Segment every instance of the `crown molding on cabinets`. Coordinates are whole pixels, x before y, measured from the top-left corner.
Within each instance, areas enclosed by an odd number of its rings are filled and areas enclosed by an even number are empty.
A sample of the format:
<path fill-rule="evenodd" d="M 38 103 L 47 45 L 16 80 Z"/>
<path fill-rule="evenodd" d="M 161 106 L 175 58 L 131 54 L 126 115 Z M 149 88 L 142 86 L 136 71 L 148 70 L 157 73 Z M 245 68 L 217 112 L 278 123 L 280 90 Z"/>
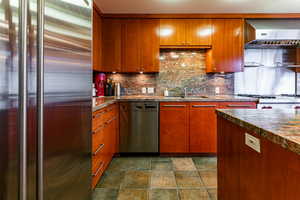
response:
<path fill-rule="evenodd" d="M 251 19 L 255 18 L 268 19 L 272 18 L 291 19 L 295 19 L 300 18 L 300 13 L 215 13 L 195 14 L 113 14 L 105 13 L 102 17 L 109 18 L 137 18 L 168 19 L 191 19 L 212 18 L 210 19 L 216 18 L 214 19 L 223 18 L 234 18 Z"/>

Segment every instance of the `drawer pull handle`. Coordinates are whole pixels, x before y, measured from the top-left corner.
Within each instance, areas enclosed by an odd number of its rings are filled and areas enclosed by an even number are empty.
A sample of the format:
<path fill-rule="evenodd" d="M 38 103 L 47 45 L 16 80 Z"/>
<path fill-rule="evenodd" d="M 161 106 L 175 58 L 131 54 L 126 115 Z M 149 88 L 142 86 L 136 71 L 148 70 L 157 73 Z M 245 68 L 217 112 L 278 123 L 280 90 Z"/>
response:
<path fill-rule="evenodd" d="M 101 144 L 98 148 L 93 154 L 93 156 L 97 155 L 101 149 L 105 146 L 105 144 Z"/>
<path fill-rule="evenodd" d="M 97 114 L 93 116 L 93 119 L 97 118 L 106 113 L 108 111 L 102 111 L 104 112 L 97 113 Z"/>
<path fill-rule="evenodd" d="M 186 105 L 163 105 L 163 107 L 186 107 Z"/>
<path fill-rule="evenodd" d="M 227 107 L 246 107 L 249 108 L 254 106 L 251 105 L 227 105 Z"/>
<path fill-rule="evenodd" d="M 104 166 L 104 162 L 102 161 L 99 166 L 99 167 L 94 174 L 92 174 L 93 177 L 97 176 L 103 167 Z"/>
<path fill-rule="evenodd" d="M 117 118 L 115 117 L 110 120 L 104 123 L 107 125 L 109 124 Z"/>
<path fill-rule="evenodd" d="M 105 125 L 103 125 L 101 126 L 91 133 L 95 134 L 99 131 L 105 127 Z"/>
<path fill-rule="evenodd" d="M 193 105 L 192 107 L 196 108 L 207 107 L 216 107 L 216 105 Z"/>

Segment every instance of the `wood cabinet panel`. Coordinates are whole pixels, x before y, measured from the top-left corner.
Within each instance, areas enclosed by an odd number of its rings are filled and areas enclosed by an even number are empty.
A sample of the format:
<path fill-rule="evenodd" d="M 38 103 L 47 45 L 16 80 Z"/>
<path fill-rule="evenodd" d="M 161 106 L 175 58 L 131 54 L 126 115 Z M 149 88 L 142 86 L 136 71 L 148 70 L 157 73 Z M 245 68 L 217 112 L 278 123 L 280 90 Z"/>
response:
<path fill-rule="evenodd" d="M 208 56 L 207 61 L 208 59 L 207 66 L 207 72 L 238 72 L 243 71 L 244 43 L 244 20 L 240 19 L 212 19 L 212 49 L 209 50 L 207 56 Z"/>
<path fill-rule="evenodd" d="M 201 102 L 199 103 L 191 103 L 190 108 L 190 119 L 189 123 L 190 129 L 189 127 L 190 133 L 189 132 L 190 140 L 189 138 L 190 144 L 189 143 L 190 152 L 195 153 L 217 153 L 217 136 L 216 132 L 217 124 L 216 120 L 217 118 L 215 111 L 218 105 L 217 103 L 213 102 Z"/>
<path fill-rule="evenodd" d="M 185 45 L 186 37 L 185 20 L 179 19 L 161 19 L 160 22 L 160 45 Z"/>
<path fill-rule="evenodd" d="M 141 71 L 146 72 L 159 72 L 159 59 L 160 47 L 159 26 L 159 20 L 154 19 L 151 19 L 147 20 L 142 20 L 141 23 L 141 32 L 140 30 L 141 38 L 140 40 L 141 42 L 140 54 L 141 58 Z"/>
<path fill-rule="evenodd" d="M 257 138 L 261 141 L 261 137 L 257 134 L 249 133 L 249 131 L 244 130 L 244 131 L 240 133 L 242 135 L 243 139 L 241 144 L 240 161 L 240 199 L 247 200 L 262 200 L 264 195 L 264 191 L 263 187 L 259 187 L 259 185 L 263 185 L 264 178 L 263 177 L 263 163 L 264 149 L 265 148 L 261 147 L 261 153 L 259 153 L 254 150 L 245 144 L 245 134 L 246 132 Z"/>
<path fill-rule="evenodd" d="M 121 72 L 140 72 L 141 68 L 141 61 L 140 57 L 141 47 L 141 21 L 139 20 L 122 20 L 122 68 Z"/>
<path fill-rule="evenodd" d="M 245 21 L 244 33 L 244 37 L 245 43 L 251 42 L 252 41 L 256 39 L 256 31 L 254 27 L 250 24 L 246 22 Z"/>
<path fill-rule="evenodd" d="M 104 72 L 120 72 L 121 70 L 121 37 L 122 31 L 121 20 L 115 19 L 103 19 L 102 26 L 102 66 L 101 71 Z"/>
<path fill-rule="evenodd" d="M 101 16 L 95 8 L 93 10 L 93 70 L 100 71 L 101 71 L 102 57 L 102 21 Z"/>
<path fill-rule="evenodd" d="M 218 199 L 227 200 L 237 200 L 241 199 L 239 191 L 240 181 L 239 173 L 240 169 L 240 154 L 241 146 L 240 146 L 243 142 L 242 129 L 228 121 L 218 116 L 218 149 Z"/>
<path fill-rule="evenodd" d="M 189 140 L 188 133 L 189 135 L 188 128 L 188 104 L 184 103 L 164 102 L 166 103 L 161 103 L 160 110 L 160 153 L 184 153 L 189 151 L 189 146 L 188 148 L 189 143 L 188 138 Z"/>
<path fill-rule="evenodd" d="M 202 45 L 206 46 L 211 45 L 211 38 L 212 32 L 211 19 L 187 19 L 186 21 L 185 19 L 186 29 L 186 45 L 198 45 L 202 46 Z"/>

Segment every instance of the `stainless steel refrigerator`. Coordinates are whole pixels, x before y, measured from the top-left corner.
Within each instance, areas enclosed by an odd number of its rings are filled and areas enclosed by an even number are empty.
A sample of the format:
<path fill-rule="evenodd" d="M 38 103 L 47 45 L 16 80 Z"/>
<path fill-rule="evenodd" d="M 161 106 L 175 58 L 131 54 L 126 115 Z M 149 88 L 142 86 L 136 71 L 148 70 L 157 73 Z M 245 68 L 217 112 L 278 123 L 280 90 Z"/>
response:
<path fill-rule="evenodd" d="M 92 2 L 88 0 L 0 0 L 0 200 L 86 200 L 91 199 L 91 155 L 90 151 L 91 141 L 91 119 L 92 105 L 91 101 L 92 87 L 91 44 L 91 12 Z"/>

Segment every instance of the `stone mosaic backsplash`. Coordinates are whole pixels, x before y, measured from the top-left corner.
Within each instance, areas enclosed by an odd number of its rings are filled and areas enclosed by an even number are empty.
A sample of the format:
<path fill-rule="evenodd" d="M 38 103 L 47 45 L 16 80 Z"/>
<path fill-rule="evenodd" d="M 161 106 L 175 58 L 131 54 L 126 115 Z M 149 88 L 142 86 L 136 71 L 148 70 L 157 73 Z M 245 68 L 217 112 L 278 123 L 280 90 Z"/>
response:
<path fill-rule="evenodd" d="M 163 91 L 167 88 L 169 89 L 169 94 L 173 96 L 182 95 L 185 87 L 187 90 L 189 95 L 215 95 L 215 88 L 219 86 L 220 94 L 225 95 L 229 95 L 234 93 L 234 73 L 224 74 L 207 74 L 205 71 L 205 50 L 175 50 L 171 51 L 163 51 L 160 55 L 160 72 L 157 74 L 112 74 L 108 76 L 115 81 L 120 82 L 123 89 L 122 91 L 122 95 L 142 95 L 142 87 L 155 87 L 155 95 L 163 95 Z"/>

